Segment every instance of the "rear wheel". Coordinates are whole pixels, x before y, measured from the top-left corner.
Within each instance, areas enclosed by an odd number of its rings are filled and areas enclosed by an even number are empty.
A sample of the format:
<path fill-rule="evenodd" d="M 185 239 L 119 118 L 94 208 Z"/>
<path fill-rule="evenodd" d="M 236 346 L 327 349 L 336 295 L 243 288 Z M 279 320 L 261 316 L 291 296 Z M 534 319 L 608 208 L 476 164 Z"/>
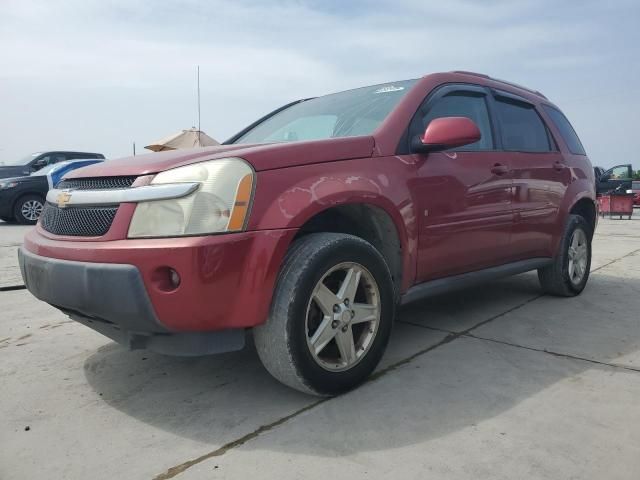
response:
<path fill-rule="evenodd" d="M 309 234 L 295 242 L 284 260 L 267 322 L 253 330 L 256 348 L 263 364 L 272 375 L 286 385 L 304 392 L 320 395 L 334 395 L 353 388 L 365 380 L 377 365 L 386 347 L 392 327 L 395 306 L 392 280 L 387 265 L 378 251 L 366 241 L 350 235 L 330 233 Z"/>
<path fill-rule="evenodd" d="M 551 265 L 538 270 L 539 281 L 545 293 L 560 296 L 574 296 L 580 294 L 585 287 L 589 277 L 591 261 L 591 243 L 592 233 L 587 221 L 580 215 L 570 215 L 566 225 L 559 252 Z"/>
<path fill-rule="evenodd" d="M 32 225 L 36 223 L 44 207 L 44 201 L 40 196 L 34 195 L 27 195 L 20 198 L 16 203 L 14 209 L 14 215 L 19 224 Z"/>

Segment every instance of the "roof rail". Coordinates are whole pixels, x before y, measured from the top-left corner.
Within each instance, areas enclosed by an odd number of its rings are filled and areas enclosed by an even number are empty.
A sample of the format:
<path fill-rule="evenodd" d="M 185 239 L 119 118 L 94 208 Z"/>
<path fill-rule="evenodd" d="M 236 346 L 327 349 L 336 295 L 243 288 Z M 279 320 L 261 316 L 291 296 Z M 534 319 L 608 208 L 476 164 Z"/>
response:
<path fill-rule="evenodd" d="M 516 83 L 499 79 L 494 78 L 487 75 L 473 72 L 460 70 L 456 70 L 451 72 L 452 73 L 462 74 L 480 77 L 498 82 L 518 88 L 526 91 L 546 99 L 548 98 L 540 92 L 536 90 L 531 89 Z"/>

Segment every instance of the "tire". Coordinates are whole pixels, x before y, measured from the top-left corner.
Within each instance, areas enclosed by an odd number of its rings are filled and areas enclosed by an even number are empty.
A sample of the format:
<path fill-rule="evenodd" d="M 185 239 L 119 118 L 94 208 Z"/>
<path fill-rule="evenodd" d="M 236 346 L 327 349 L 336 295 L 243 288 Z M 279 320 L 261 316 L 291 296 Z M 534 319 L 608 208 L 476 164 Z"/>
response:
<path fill-rule="evenodd" d="M 551 295 L 568 297 L 575 296 L 581 293 L 585 287 L 589 277 L 592 251 L 591 245 L 593 232 L 585 219 L 581 216 L 573 214 L 569 216 L 561 242 L 559 252 L 551 265 L 538 270 L 539 281 L 544 292 Z"/>
<path fill-rule="evenodd" d="M 14 216 L 17 222 L 23 225 L 35 225 L 44 206 L 44 199 L 37 195 L 26 195 L 18 199 L 14 207 Z"/>
<path fill-rule="evenodd" d="M 391 333 L 395 312 L 394 287 L 388 267 L 380 253 L 369 243 L 355 236 L 332 233 L 314 233 L 302 237 L 293 244 L 285 257 L 277 282 L 267 323 L 254 328 L 254 340 L 258 354 L 265 368 L 280 382 L 302 392 L 323 396 L 332 396 L 349 390 L 364 382 L 378 364 L 385 350 Z M 353 284 L 346 279 L 358 279 L 354 295 Z"/>

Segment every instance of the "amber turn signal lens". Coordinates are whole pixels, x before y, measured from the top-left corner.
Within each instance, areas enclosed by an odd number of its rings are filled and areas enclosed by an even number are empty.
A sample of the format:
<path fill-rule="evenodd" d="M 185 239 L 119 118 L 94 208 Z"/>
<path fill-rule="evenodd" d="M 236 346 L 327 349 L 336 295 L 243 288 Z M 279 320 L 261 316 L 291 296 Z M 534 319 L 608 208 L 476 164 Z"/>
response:
<path fill-rule="evenodd" d="M 248 211 L 251 198 L 253 183 L 253 174 L 248 174 L 243 177 L 239 183 L 234 204 L 229 221 L 227 231 L 238 231 L 243 229 Z"/>

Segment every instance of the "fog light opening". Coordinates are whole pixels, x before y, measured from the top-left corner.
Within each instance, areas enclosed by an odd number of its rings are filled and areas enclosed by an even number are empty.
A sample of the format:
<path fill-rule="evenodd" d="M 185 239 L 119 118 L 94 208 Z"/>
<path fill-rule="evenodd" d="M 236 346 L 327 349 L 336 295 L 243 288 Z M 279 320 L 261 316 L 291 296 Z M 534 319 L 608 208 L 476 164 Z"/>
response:
<path fill-rule="evenodd" d="M 177 289 L 181 283 L 181 278 L 178 272 L 172 268 L 167 266 L 159 267 L 154 270 L 151 276 L 152 283 L 154 284 L 157 289 L 163 292 L 171 292 Z"/>

